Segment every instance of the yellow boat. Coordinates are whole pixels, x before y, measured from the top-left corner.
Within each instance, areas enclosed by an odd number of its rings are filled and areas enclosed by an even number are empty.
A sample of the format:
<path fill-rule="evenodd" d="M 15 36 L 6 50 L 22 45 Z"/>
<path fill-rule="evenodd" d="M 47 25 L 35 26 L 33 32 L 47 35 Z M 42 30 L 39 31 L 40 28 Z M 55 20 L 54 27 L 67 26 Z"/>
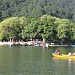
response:
<path fill-rule="evenodd" d="M 52 53 L 53 56 L 57 58 L 64 58 L 75 59 L 75 56 L 69 56 L 65 54 L 59 55 L 55 55 L 57 54 Z"/>

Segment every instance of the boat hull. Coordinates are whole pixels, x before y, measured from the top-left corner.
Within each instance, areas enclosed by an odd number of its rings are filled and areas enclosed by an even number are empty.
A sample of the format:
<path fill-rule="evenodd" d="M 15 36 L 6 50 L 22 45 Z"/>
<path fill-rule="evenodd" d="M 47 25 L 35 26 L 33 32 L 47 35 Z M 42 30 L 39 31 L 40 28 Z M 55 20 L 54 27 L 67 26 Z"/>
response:
<path fill-rule="evenodd" d="M 53 56 L 57 58 L 66 58 L 71 59 L 75 59 L 75 56 L 69 56 L 65 54 L 59 55 L 55 55 L 57 54 L 52 53 Z"/>

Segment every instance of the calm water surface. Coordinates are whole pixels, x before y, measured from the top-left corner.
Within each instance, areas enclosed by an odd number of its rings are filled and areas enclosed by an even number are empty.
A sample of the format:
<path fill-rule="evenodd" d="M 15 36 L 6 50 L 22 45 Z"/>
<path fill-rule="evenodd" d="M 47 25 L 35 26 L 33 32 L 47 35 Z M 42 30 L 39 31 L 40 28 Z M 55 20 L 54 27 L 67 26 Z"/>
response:
<path fill-rule="evenodd" d="M 75 60 L 67 59 L 57 59 L 53 58 L 51 53 L 55 51 L 57 49 L 59 49 L 61 54 L 63 53 L 67 54 L 69 51 L 73 52 L 71 51 L 75 51 L 75 47 L 48 47 L 50 48 L 42 47 L 34 47 L 30 46 L 32 47 L 24 46 L 14 46 L 11 48 L 10 48 L 7 46 L 0 46 L 0 75 L 75 75 Z"/>

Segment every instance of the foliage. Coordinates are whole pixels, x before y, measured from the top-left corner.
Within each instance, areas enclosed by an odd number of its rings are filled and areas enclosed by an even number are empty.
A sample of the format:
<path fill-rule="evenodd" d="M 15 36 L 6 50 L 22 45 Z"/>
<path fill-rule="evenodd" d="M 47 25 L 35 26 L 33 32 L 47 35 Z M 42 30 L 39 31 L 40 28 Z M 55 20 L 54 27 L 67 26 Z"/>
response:
<path fill-rule="evenodd" d="M 21 31 L 23 28 L 24 23 L 23 25 L 24 22 L 22 16 L 21 18 L 17 17 L 13 17 L 6 19 L 0 23 L 0 36 L 2 40 L 5 36 L 7 39 L 12 38 L 17 38 L 17 39 L 21 37 L 19 36 L 21 32 Z"/>
<path fill-rule="evenodd" d="M 75 9 L 74 8 L 75 4 L 74 0 L 0 0 L 0 21 L 1 21 L 7 18 L 15 16 L 19 16 L 32 17 L 38 17 L 42 16 L 46 14 L 54 16 L 61 18 L 66 18 L 75 20 L 75 16 L 74 18 L 75 14 L 75 11 L 74 13 Z"/>
<path fill-rule="evenodd" d="M 26 38 L 30 39 L 38 37 L 44 38 L 48 41 L 56 42 L 63 39 L 67 42 L 75 40 L 75 25 L 71 20 L 67 19 L 62 19 L 48 15 L 46 15 L 48 14 L 44 15 L 38 18 L 26 17 L 28 18 L 24 17 L 11 17 L 4 20 L 0 23 L 0 40 L 6 39 L 9 40 L 9 38 L 14 38 L 16 40 L 22 39 L 26 39 Z"/>

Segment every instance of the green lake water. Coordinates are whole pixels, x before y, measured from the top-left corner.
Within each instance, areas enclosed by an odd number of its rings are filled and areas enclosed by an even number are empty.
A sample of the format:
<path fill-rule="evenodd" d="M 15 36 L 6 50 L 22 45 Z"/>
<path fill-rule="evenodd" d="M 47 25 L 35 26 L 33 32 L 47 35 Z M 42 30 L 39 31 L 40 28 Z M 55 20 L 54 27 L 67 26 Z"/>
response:
<path fill-rule="evenodd" d="M 14 46 L 11 48 L 10 48 L 7 46 L 0 46 L 0 75 L 75 75 L 75 60 L 67 59 L 57 59 L 53 58 L 51 53 L 55 51 L 57 49 L 59 50 L 61 54 L 68 54 L 69 51 L 73 52 L 74 50 L 75 52 L 75 47 L 50 47 L 48 48 L 44 47 L 40 47 L 24 46 Z"/>

